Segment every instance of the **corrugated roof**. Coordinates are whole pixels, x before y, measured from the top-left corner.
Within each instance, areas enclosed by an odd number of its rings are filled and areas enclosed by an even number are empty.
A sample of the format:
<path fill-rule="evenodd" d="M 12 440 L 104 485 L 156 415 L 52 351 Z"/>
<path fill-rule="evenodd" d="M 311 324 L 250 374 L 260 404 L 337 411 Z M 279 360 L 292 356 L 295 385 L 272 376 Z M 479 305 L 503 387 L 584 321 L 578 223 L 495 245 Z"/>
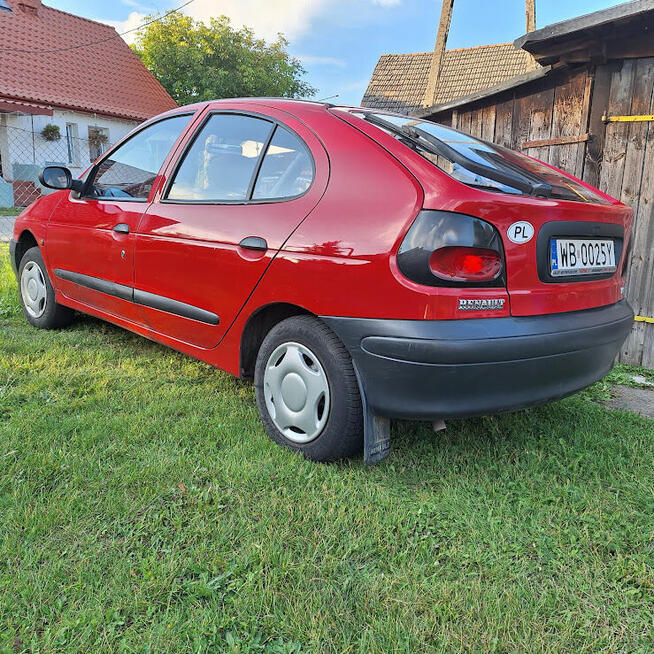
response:
<path fill-rule="evenodd" d="M 529 70 L 533 65 L 531 58 L 526 52 L 514 48 L 512 43 L 448 50 L 444 54 L 434 104 L 439 105 L 493 86 Z M 410 54 L 387 54 L 380 57 L 362 101 L 363 106 L 407 113 L 422 108 L 433 52 Z"/>
<path fill-rule="evenodd" d="M 12 12 L 0 11 L 0 96 L 66 108 L 141 121 L 176 106 L 175 102 L 112 27 L 45 6 L 34 0 L 23 3 L 16 0 L 8 0 Z M 97 41 L 94 45 L 82 45 Z"/>

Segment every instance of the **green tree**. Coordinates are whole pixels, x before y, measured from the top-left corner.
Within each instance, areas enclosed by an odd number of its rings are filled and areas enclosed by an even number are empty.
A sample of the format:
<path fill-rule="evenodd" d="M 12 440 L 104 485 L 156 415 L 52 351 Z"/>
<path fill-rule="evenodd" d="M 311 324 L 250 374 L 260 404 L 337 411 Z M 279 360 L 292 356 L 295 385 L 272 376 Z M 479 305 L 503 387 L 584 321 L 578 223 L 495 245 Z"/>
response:
<path fill-rule="evenodd" d="M 209 25 L 180 14 L 172 14 L 145 27 L 138 33 L 134 49 L 146 66 L 179 105 L 218 98 L 257 96 L 310 97 L 316 90 L 302 79 L 306 72 L 298 59 L 291 57 L 287 51 L 288 43 L 281 33 L 273 43 L 258 39 L 250 28 L 235 29 L 226 16 L 212 18 Z"/>

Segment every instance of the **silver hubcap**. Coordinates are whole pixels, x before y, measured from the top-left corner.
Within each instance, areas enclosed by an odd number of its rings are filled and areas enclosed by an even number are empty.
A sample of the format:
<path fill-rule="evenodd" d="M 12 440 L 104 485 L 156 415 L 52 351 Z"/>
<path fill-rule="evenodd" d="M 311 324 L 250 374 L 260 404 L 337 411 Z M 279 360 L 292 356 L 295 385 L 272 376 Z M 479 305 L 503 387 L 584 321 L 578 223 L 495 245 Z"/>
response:
<path fill-rule="evenodd" d="M 32 318 L 38 318 L 43 315 L 46 307 L 47 295 L 47 289 L 43 272 L 36 262 L 30 261 L 24 266 L 21 278 L 21 294 L 26 311 Z"/>
<path fill-rule="evenodd" d="M 305 444 L 317 438 L 323 430 L 328 418 L 330 403 L 330 394 L 326 375 L 323 368 L 315 354 L 305 346 L 294 342 L 288 342 L 277 347 L 270 356 L 265 368 L 263 381 L 265 402 L 269 413 L 275 425 L 283 435 L 294 443 Z"/>

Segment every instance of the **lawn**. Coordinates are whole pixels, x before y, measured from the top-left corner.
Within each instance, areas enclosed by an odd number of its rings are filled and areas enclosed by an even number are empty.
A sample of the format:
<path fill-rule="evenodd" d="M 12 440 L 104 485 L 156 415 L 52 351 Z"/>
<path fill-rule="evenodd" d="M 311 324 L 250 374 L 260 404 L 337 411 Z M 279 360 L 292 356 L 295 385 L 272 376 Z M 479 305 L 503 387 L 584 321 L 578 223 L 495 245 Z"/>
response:
<path fill-rule="evenodd" d="M 0 216 L 16 216 L 20 214 L 23 210 L 23 208 L 17 207 L 0 207 Z"/>
<path fill-rule="evenodd" d="M 606 383 L 552 405 L 501 417 L 450 421 L 445 433 L 434 434 L 426 424 L 394 424 L 391 457 L 369 469 L 360 460 L 331 466 L 310 463 L 270 442 L 258 421 L 252 387 L 206 365 L 95 319 L 80 317 L 70 330 L 43 333 L 28 326 L 20 314 L 5 249 L 0 252 L 0 652 L 417 652 L 448 651 L 545 652 L 652 651 L 653 594 L 652 543 L 654 421 L 605 409 L 599 402 L 608 392 Z"/>

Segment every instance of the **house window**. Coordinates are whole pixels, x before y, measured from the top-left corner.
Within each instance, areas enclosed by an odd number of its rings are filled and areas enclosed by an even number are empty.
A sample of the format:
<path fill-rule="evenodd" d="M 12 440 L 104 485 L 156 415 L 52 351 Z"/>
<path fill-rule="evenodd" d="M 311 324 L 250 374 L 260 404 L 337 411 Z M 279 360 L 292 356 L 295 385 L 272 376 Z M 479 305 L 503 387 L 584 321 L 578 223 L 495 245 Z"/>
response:
<path fill-rule="evenodd" d="M 78 129 L 77 124 L 67 123 L 66 126 L 66 135 L 67 147 L 68 163 L 74 166 L 78 164 L 79 159 L 78 154 Z"/>
<path fill-rule="evenodd" d="M 88 140 L 90 161 L 92 162 L 99 158 L 107 148 L 109 140 L 109 130 L 105 128 L 93 126 L 88 126 Z"/>

